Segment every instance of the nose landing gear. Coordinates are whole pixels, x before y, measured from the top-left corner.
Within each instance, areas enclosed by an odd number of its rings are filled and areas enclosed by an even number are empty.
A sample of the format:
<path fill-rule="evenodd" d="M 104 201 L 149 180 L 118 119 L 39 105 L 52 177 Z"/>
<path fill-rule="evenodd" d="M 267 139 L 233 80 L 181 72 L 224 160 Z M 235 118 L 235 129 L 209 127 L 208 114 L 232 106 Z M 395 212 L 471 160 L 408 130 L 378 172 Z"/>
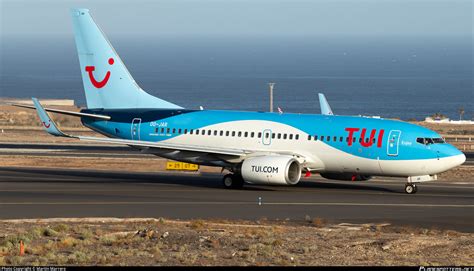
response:
<path fill-rule="evenodd" d="M 407 177 L 407 183 L 405 187 L 405 192 L 408 194 L 414 194 L 417 192 L 417 188 L 416 184 L 419 183 L 431 181 L 436 181 L 437 179 L 437 175 L 422 175 L 418 176 L 411 176 Z"/>
<path fill-rule="evenodd" d="M 416 184 L 412 183 L 409 183 L 405 185 L 405 192 L 408 194 L 413 194 L 417 192 L 417 188 Z"/>

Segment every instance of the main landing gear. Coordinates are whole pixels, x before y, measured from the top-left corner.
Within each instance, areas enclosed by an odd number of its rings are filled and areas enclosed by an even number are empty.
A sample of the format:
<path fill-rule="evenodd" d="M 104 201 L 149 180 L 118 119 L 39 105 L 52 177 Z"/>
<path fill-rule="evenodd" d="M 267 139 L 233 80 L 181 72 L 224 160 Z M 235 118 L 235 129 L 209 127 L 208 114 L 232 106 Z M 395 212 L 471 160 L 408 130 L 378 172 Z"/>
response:
<path fill-rule="evenodd" d="M 242 177 L 238 175 L 234 174 L 226 174 L 223 178 L 223 186 L 228 189 L 238 189 L 243 187 L 244 181 Z"/>
<path fill-rule="evenodd" d="M 405 187 L 405 192 L 408 194 L 413 194 L 417 192 L 417 188 L 416 184 L 412 183 L 407 183 Z"/>

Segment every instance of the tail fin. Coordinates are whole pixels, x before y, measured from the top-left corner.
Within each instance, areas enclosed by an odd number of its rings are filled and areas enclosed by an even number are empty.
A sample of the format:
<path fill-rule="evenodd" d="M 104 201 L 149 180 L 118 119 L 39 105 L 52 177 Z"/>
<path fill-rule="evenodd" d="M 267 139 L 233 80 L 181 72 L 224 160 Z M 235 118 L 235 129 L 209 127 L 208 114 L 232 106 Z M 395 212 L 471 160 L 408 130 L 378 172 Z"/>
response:
<path fill-rule="evenodd" d="M 139 87 L 110 43 L 91 16 L 88 9 L 72 9 L 71 12 L 76 43 L 87 104 L 87 108 L 163 108 L 176 109 L 181 107 L 153 96 L 147 93 Z"/>
<path fill-rule="evenodd" d="M 318 94 L 319 98 L 320 106 L 321 110 L 321 114 L 324 115 L 334 115 L 329 104 L 326 99 L 325 95 L 321 93 Z"/>

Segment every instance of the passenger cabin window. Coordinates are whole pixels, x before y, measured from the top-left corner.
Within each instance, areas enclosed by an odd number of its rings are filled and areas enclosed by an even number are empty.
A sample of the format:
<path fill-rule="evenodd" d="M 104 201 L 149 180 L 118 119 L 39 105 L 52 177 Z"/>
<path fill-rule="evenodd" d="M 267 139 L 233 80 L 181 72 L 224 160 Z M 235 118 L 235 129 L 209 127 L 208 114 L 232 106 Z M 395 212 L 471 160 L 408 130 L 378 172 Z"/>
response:
<path fill-rule="evenodd" d="M 330 141 L 330 136 L 327 136 L 326 139 L 326 141 Z"/>
<path fill-rule="evenodd" d="M 232 137 L 234 137 L 236 133 L 235 131 L 232 131 Z"/>
<path fill-rule="evenodd" d="M 224 131 L 221 130 L 220 132 L 220 136 L 223 136 L 224 135 Z"/>
<path fill-rule="evenodd" d="M 260 131 L 258 134 L 258 138 L 261 138 L 262 137 L 262 133 Z"/>
<path fill-rule="evenodd" d="M 254 138 L 255 133 L 253 132 L 251 132 L 251 138 Z"/>
<path fill-rule="evenodd" d="M 286 140 L 287 138 L 287 134 L 283 134 L 283 139 Z"/>
<path fill-rule="evenodd" d="M 172 131 L 173 134 L 176 133 L 176 129 L 174 127 Z"/>
<path fill-rule="evenodd" d="M 318 136 L 316 134 L 314 137 L 315 142 L 316 141 L 318 140 Z"/>
<path fill-rule="evenodd" d="M 188 130 L 186 129 L 184 129 L 184 134 L 187 134 Z"/>
<path fill-rule="evenodd" d="M 289 140 L 292 140 L 293 138 L 293 134 L 289 134 Z"/>
<path fill-rule="evenodd" d="M 313 136 L 309 135 L 308 136 L 308 140 L 311 140 L 311 137 Z"/>
<path fill-rule="evenodd" d="M 276 134 L 274 133 L 272 133 L 272 139 L 275 139 Z"/>
<path fill-rule="evenodd" d="M 280 133 L 277 134 L 277 139 L 281 139 L 282 134 Z"/>
<path fill-rule="evenodd" d="M 337 136 L 334 136 L 333 138 L 333 142 L 334 140 L 336 143 L 337 139 Z"/>
<path fill-rule="evenodd" d="M 296 134 L 295 136 L 295 140 L 299 140 L 299 134 Z"/>

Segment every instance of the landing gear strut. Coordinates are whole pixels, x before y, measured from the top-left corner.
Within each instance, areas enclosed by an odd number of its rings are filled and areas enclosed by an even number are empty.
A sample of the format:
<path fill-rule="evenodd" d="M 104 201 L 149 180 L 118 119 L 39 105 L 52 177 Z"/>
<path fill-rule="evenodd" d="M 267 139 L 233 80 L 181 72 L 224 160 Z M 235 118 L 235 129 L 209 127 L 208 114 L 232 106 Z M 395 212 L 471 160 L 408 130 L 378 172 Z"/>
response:
<path fill-rule="evenodd" d="M 228 189 L 238 189 L 243 187 L 244 182 L 242 177 L 238 175 L 234 174 L 226 174 L 223 178 L 223 186 Z"/>
<path fill-rule="evenodd" d="M 409 184 L 406 184 L 405 188 L 405 192 L 408 194 L 413 194 L 417 192 L 417 188 L 416 184 L 411 183 L 407 183 Z"/>

